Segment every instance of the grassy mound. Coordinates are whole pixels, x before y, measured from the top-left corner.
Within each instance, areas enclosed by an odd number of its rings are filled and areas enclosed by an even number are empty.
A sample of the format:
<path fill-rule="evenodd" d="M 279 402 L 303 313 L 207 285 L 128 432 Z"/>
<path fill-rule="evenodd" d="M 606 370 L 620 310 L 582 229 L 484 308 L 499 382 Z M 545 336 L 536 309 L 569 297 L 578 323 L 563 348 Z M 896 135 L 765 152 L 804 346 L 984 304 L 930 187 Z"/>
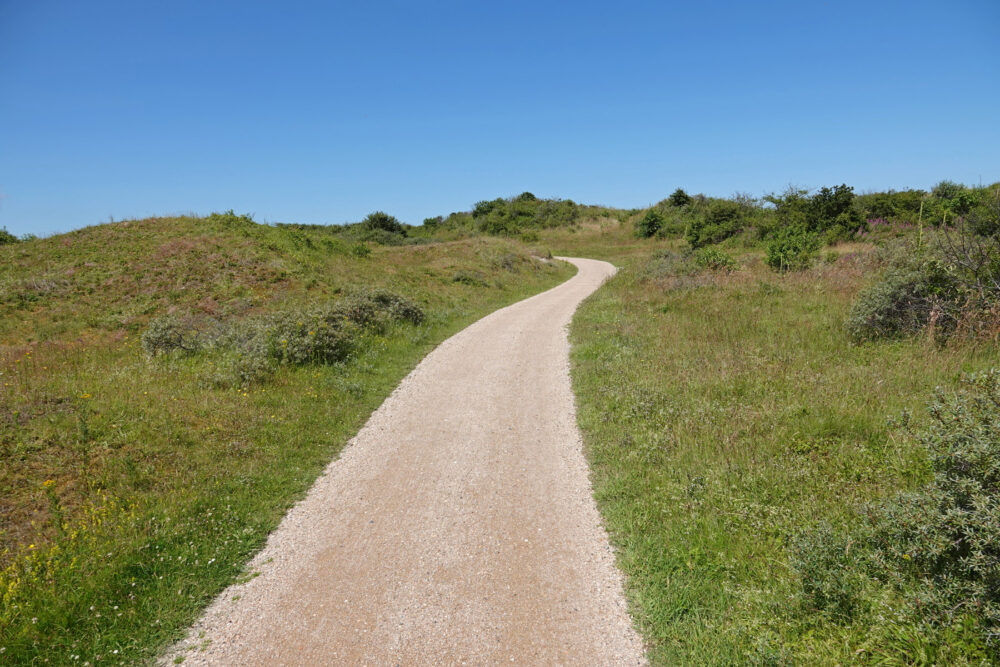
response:
<path fill-rule="evenodd" d="M 343 242 L 334 229 L 262 226 L 243 216 L 223 214 L 200 218 L 160 218 L 101 225 L 58 236 L 0 246 L 0 572 L 0 662 L 11 664 L 148 660 L 187 627 L 202 607 L 224 586 L 233 581 L 273 527 L 393 387 L 433 345 L 488 312 L 558 283 L 573 273 L 570 266 L 535 259 L 516 243 L 489 238 L 401 246 L 360 246 Z M 481 276 L 474 284 L 453 279 L 459 273 Z"/>

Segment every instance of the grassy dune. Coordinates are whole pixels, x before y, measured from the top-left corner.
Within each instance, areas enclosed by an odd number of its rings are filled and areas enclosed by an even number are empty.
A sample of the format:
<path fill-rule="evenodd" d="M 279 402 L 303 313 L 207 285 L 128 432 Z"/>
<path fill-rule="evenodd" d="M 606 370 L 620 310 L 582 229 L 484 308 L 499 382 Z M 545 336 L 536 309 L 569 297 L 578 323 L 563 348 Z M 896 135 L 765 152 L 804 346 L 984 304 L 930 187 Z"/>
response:
<path fill-rule="evenodd" d="M 578 310 L 571 331 L 575 390 L 598 502 L 620 557 L 632 610 L 658 664 L 839 664 L 868 661 L 901 664 L 916 661 L 977 664 L 986 655 L 974 634 L 938 635 L 893 616 L 891 600 L 852 621 L 834 620 L 808 609 L 790 561 L 790 544 L 808 527 L 825 520 L 836 528 L 852 520 L 851 508 L 927 481 L 927 461 L 912 439 L 888 425 L 887 418 L 912 409 L 916 421 L 927 418 L 922 408 L 935 385 L 954 386 L 961 372 L 997 365 L 1000 357 L 994 345 L 955 344 L 941 349 L 923 337 L 894 342 L 853 345 L 845 334 L 844 321 L 855 293 L 876 275 L 868 245 L 843 246 L 812 269 L 780 275 L 766 268 L 759 252 L 734 250 L 740 265 L 734 272 L 677 272 L 653 253 L 680 244 L 671 240 L 637 245 L 624 230 L 608 225 L 599 248 L 594 238 L 562 233 L 549 239 L 554 252 L 601 255 L 621 266 L 620 274 Z"/>
<path fill-rule="evenodd" d="M 166 218 L 121 222 L 0 248 L 0 584 L 0 662 L 7 664 L 133 662 L 148 660 L 184 629 L 215 593 L 241 575 L 243 565 L 282 516 L 396 384 L 434 344 L 492 310 L 552 286 L 572 275 L 571 267 L 537 261 L 515 243 L 492 239 L 394 247 L 349 244 L 321 229 L 271 228 L 234 215 L 205 218 Z M 275 311 L 329 302 L 358 287 L 381 287 L 416 301 L 427 315 L 421 325 L 400 324 L 362 335 L 349 359 L 339 363 L 280 366 L 264 381 L 221 387 L 212 381 L 224 360 L 213 350 L 148 358 L 139 341 L 150 320 L 170 312 L 220 322 L 241 322 Z"/>

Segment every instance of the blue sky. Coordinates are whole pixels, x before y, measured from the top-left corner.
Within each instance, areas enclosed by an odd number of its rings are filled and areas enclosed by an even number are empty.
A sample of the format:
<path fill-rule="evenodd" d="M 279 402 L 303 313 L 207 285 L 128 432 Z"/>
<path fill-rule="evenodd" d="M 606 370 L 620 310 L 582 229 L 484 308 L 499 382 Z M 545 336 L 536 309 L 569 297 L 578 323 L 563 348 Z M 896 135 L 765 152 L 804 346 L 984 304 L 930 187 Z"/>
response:
<path fill-rule="evenodd" d="M 428 216 L 469 209 L 476 200 L 521 193 L 627 207 L 654 203 L 679 186 L 716 195 L 778 191 L 791 183 L 809 188 L 845 182 L 859 190 L 929 186 L 944 177 L 971 183 L 1000 181 L 1000 3 L 995 0 L 909 1 L 505 2 L 346 3 L 270 2 L 65 2 L 0 0 L 0 224 L 15 233 L 47 234 L 123 217 L 234 209 L 265 221 L 345 223 L 380 208 L 414 224 Z"/>

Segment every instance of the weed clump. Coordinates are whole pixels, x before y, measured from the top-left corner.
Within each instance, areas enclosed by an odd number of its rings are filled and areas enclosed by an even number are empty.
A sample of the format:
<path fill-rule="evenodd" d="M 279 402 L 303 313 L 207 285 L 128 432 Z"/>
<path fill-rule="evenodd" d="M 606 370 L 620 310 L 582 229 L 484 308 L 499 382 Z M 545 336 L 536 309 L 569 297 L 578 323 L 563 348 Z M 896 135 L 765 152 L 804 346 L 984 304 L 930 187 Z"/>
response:
<path fill-rule="evenodd" d="M 730 255 L 715 247 L 708 247 L 704 248 L 700 248 L 693 253 L 693 260 L 696 266 L 705 269 L 728 272 L 734 270 L 737 266 L 736 260 Z"/>

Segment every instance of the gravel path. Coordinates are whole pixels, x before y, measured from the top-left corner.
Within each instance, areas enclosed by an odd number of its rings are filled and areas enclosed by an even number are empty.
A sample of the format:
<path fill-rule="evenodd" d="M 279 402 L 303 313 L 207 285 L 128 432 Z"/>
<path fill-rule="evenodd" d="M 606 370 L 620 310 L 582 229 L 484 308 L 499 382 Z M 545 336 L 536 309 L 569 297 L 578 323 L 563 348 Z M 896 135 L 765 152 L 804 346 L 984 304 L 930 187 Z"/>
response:
<path fill-rule="evenodd" d="M 577 305 L 615 271 L 611 264 L 594 260 L 568 259 L 579 268 L 578 275 L 558 287 L 489 315 L 438 346 L 396 389 L 299 504 L 290 511 L 249 568 L 260 576 L 227 589 L 162 663 L 184 654 L 184 665 L 475 664 L 560 664 L 627 665 L 645 663 L 641 641 L 632 627 L 612 551 L 593 500 L 571 393 L 566 328 Z"/>

